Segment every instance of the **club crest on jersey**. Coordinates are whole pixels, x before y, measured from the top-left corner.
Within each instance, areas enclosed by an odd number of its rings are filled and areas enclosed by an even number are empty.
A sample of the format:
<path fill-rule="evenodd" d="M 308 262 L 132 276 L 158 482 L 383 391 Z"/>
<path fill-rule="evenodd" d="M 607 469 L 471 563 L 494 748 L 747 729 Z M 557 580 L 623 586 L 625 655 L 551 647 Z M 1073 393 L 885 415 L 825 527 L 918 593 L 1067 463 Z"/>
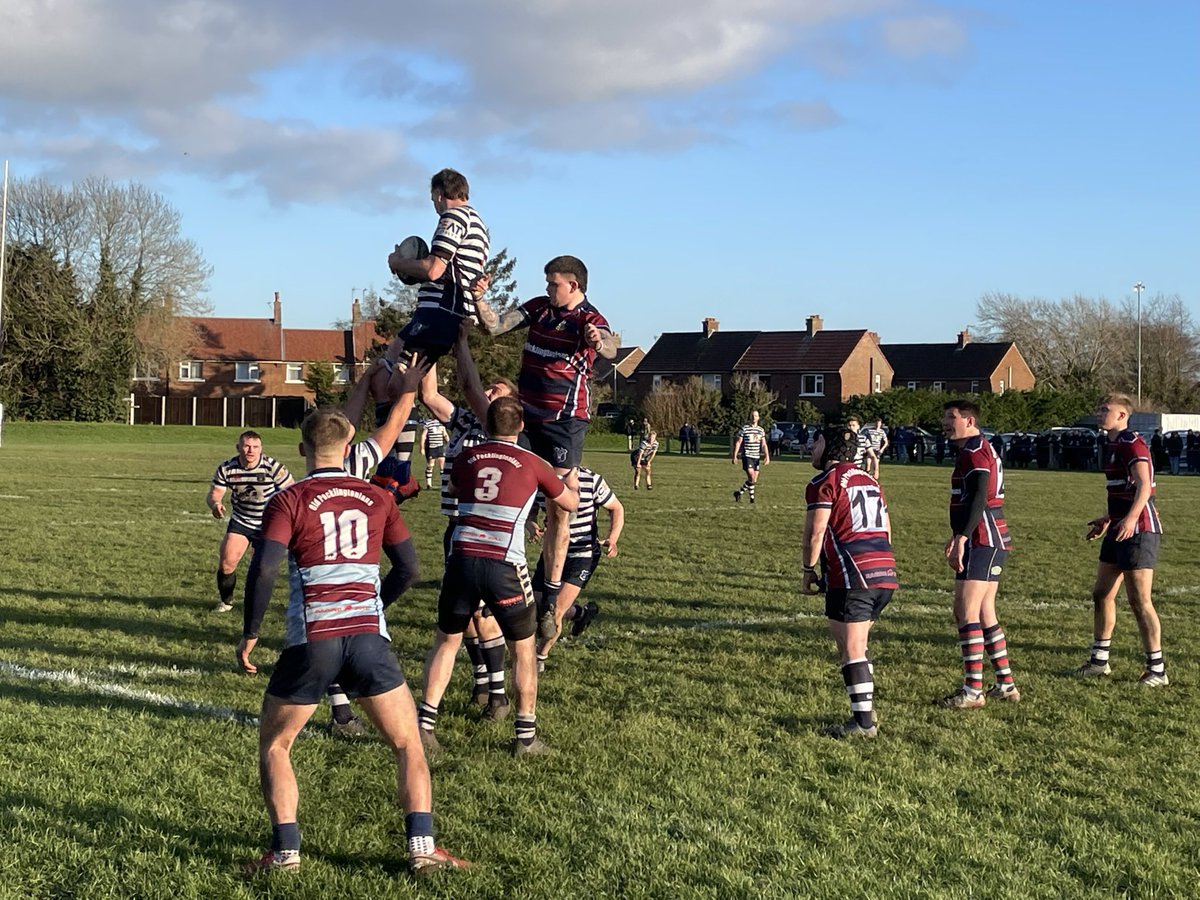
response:
<path fill-rule="evenodd" d="M 567 448 L 559 447 L 555 447 L 553 453 L 556 463 L 565 463 L 568 454 Z"/>

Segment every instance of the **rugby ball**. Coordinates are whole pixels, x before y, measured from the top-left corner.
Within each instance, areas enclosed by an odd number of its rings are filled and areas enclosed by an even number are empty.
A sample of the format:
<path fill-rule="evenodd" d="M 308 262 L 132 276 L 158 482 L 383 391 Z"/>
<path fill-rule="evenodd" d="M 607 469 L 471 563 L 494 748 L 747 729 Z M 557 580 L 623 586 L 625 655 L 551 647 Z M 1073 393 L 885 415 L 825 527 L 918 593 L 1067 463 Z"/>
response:
<path fill-rule="evenodd" d="M 430 248 L 426 241 L 420 236 L 414 235 L 406 238 L 396 246 L 396 252 L 401 259 L 409 260 L 424 259 L 430 255 Z M 414 285 L 419 284 L 424 280 L 420 277 L 408 276 L 398 276 L 405 285 Z"/>

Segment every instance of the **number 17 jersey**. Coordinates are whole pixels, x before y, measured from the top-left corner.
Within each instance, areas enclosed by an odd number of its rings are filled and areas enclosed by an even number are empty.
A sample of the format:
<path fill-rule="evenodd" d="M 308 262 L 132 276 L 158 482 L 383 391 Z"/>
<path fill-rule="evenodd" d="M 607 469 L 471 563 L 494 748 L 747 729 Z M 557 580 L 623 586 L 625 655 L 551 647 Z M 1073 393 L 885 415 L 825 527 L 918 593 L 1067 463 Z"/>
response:
<path fill-rule="evenodd" d="M 807 509 L 829 509 L 830 517 L 824 536 L 821 554 L 827 589 L 869 590 L 898 588 L 895 559 L 888 535 L 889 521 L 886 501 L 881 487 L 874 478 L 851 462 L 842 462 L 816 475 L 806 487 Z"/>

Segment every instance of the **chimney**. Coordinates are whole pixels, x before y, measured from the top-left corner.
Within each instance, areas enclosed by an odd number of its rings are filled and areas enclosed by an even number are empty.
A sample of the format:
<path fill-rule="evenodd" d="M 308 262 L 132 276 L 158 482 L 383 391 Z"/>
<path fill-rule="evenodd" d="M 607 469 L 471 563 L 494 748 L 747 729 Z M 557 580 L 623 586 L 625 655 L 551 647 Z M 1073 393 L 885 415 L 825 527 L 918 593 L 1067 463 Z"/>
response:
<path fill-rule="evenodd" d="M 276 291 L 274 294 L 273 316 L 272 321 L 277 326 L 281 325 L 281 309 L 280 292 Z"/>
<path fill-rule="evenodd" d="M 811 338 L 823 328 L 823 322 L 821 316 L 814 314 L 806 318 L 806 332 L 808 337 Z"/>
<path fill-rule="evenodd" d="M 719 330 L 719 322 L 716 318 L 710 317 L 706 317 L 702 322 L 702 330 L 705 338 L 710 337 Z"/>
<path fill-rule="evenodd" d="M 962 331 L 957 334 L 957 349 L 963 349 L 967 344 L 971 342 L 971 336 L 968 328 L 964 327 Z"/>
<path fill-rule="evenodd" d="M 362 321 L 360 302 L 358 299 L 354 299 L 352 303 L 352 315 L 351 322 L 352 326 L 357 324 Z"/>

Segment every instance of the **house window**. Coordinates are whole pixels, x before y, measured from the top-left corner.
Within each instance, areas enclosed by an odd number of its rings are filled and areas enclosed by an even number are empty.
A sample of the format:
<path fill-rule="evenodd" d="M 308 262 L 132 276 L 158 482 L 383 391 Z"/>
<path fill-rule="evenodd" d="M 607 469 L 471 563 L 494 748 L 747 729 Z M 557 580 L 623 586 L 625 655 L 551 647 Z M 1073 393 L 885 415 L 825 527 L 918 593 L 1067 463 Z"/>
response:
<path fill-rule="evenodd" d="M 240 382 L 256 382 L 260 381 L 260 371 L 258 362 L 237 362 L 235 369 L 235 381 Z"/>
<path fill-rule="evenodd" d="M 766 374 L 756 373 L 749 374 L 749 385 L 758 387 L 764 390 L 770 390 L 771 376 Z"/>
<path fill-rule="evenodd" d="M 151 382 L 159 380 L 159 370 L 154 364 L 144 361 L 135 364 L 134 381 L 141 382 Z"/>
<path fill-rule="evenodd" d="M 882 391 L 881 384 L 881 374 L 875 374 L 873 384 L 873 393 L 879 393 Z"/>
<path fill-rule="evenodd" d="M 185 360 L 180 362 L 179 369 L 179 381 L 203 381 L 202 366 L 201 361 L 193 360 Z"/>
<path fill-rule="evenodd" d="M 824 374 L 805 374 L 801 376 L 801 396 L 825 396 Z"/>
<path fill-rule="evenodd" d="M 718 373 L 714 374 L 706 374 L 702 375 L 704 387 L 720 389 L 722 385 L 722 378 L 721 374 Z"/>
<path fill-rule="evenodd" d="M 941 381 L 934 381 L 931 389 L 935 392 L 942 392 L 945 386 L 945 382 Z"/>
<path fill-rule="evenodd" d="M 658 374 L 654 374 L 652 380 L 652 390 L 658 391 L 662 387 L 663 383 L 663 376 Z"/>
<path fill-rule="evenodd" d="M 1005 381 L 1000 379 L 999 384 L 999 394 L 1003 395 L 1005 391 Z"/>
<path fill-rule="evenodd" d="M 299 363 L 287 363 L 286 368 L 286 382 L 293 383 L 303 382 L 304 378 L 303 364 Z"/>
<path fill-rule="evenodd" d="M 350 380 L 350 366 L 346 365 L 337 366 L 335 378 L 335 383 L 342 384 L 347 384 Z"/>
<path fill-rule="evenodd" d="M 978 393 L 979 389 L 979 382 L 976 380 L 972 380 L 970 386 L 970 393 Z"/>
<path fill-rule="evenodd" d="M 914 391 L 918 389 L 919 383 L 916 381 L 907 381 L 907 390 Z"/>

